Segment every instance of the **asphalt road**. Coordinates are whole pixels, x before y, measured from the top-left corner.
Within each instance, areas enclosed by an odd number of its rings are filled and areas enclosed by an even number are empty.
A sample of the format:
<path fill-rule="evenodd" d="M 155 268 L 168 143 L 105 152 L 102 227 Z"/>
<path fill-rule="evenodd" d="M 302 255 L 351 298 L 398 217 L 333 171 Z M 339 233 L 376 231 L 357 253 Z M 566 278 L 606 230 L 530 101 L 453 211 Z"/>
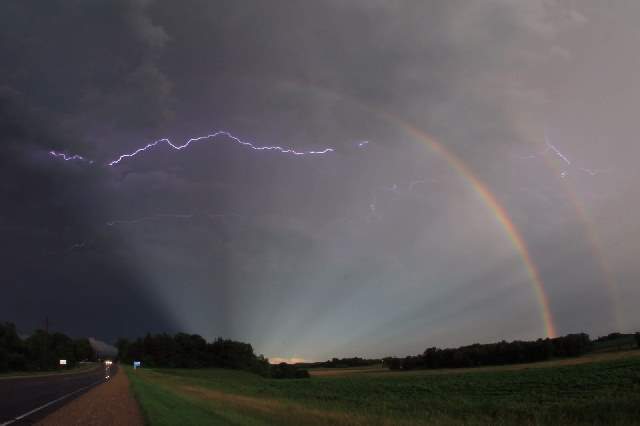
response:
<path fill-rule="evenodd" d="M 101 365 L 88 372 L 38 377 L 29 377 L 0 379 L 0 426 L 31 424 L 41 418 L 95 386 L 106 381 L 105 366 Z M 117 368 L 115 364 L 110 367 L 112 377 L 115 373 Z"/>

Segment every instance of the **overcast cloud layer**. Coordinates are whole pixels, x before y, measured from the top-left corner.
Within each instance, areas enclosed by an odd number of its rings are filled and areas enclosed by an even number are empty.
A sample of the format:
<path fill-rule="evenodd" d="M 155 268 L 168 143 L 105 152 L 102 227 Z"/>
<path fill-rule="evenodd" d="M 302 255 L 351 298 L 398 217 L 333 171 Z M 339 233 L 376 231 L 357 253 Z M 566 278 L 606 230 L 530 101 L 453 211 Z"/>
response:
<path fill-rule="evenodd" d="M 522 234 L 541 275 L 559 334 L 584 331 L 593 335 L 637 329 L 639 227 L 638 145 L 640 4 L 634 1 L 462 0 L 407 3 L 376 1 L 255 2 L 211 1 L 20 1 L 0 4 L 0 191 L 1 319 L 14 321 L 26 333 L 49 317 L 56 330 L 108 340 L 158 331 L 183 331 L 245 340 L 269 357 L 312 359 L 351 355 L 396 355 L 420 352 L 426 347 L 545 336 L 539 305 L 519 252 L 486 203 L 446 159 L 398 125 L 402 120 L 433 136 L 490 188 Z M 109 168 L 105 163 L 165 136 L 177 143 L 221 129 L 258 145 L 280 145 L 302 151 L 334 148 L 336 152 L 311 157 L 253 150 L 222 137 L 177 152 L 162 146 Z M 66 161 L 49 155 L 50 149 L 94 161 Z"/>

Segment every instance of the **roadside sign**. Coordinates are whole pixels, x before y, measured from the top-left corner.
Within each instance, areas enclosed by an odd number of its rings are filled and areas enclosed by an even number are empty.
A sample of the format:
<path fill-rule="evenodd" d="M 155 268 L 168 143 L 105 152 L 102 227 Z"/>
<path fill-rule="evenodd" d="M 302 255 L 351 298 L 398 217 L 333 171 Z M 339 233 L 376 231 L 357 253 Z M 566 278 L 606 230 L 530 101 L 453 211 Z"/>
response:
<path fill-rule="evenodd" d="M 134 369 L 140 368 L 141 366 L 141 362 L 139 361 L 134 361 L 133 364 Z"/>
<path fill-rule="evenodd" d="M 60 359 L 59 361 L 59 365 L 64 366 L 62 365 L 67 365 L 67 360 L 65 359 Z"/>

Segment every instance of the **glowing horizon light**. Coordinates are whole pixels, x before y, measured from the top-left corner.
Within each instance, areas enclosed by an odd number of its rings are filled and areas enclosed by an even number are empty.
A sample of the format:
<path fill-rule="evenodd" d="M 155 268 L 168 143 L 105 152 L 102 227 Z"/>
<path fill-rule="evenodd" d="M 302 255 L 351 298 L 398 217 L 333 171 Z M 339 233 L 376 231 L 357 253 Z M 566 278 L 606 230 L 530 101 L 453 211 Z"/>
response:
<path fill-rule="evenodd" d="M 219 136 L 224 136 L 236 143 L 250 148 L 257 151 L 270 150 L 276 151 L 285 154 L 291 154 L 296 156 L 313 155 L 323 155 L 328 153 L 335 152 L 335 148 L 327 148 L 317 151 L 298 151 L 294 149 L 278 146 L 258 146 L 250 142 L 244 141 L 227 131 L 222 130 L 206 135 L 188 139 L 183 145 L 176 145 L 167 138 L 162 138 L 137 149 L 130 153 L 122 154 L 116 159 L 106 164 L 109 166 L 114 166 L 118 164 L 124 159 L 134 157 L 141 153 L 157 146 L 161 143 L 164 143 L 175 150 L 181 150 L 189 147 L 191 143 L 215 138 Z"/>

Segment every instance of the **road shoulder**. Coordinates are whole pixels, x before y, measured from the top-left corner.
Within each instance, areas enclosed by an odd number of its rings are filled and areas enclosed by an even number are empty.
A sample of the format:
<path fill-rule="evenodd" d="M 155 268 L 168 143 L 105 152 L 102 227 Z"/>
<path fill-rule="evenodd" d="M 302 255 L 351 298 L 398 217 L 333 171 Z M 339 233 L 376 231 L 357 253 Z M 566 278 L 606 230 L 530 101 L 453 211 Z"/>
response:
<path fill-rule="evenodd" d="M 139 406 L 130 389 L 129 381 L 124 371 L 120 367 L 116 374 L 105 384 L 98 386 L 52 413 L 36 424 L 46 426 L 68 426 L 75 425 L 98 426 L 116 425 L 131 426 L 144 426 L 144 421 Z"/>

